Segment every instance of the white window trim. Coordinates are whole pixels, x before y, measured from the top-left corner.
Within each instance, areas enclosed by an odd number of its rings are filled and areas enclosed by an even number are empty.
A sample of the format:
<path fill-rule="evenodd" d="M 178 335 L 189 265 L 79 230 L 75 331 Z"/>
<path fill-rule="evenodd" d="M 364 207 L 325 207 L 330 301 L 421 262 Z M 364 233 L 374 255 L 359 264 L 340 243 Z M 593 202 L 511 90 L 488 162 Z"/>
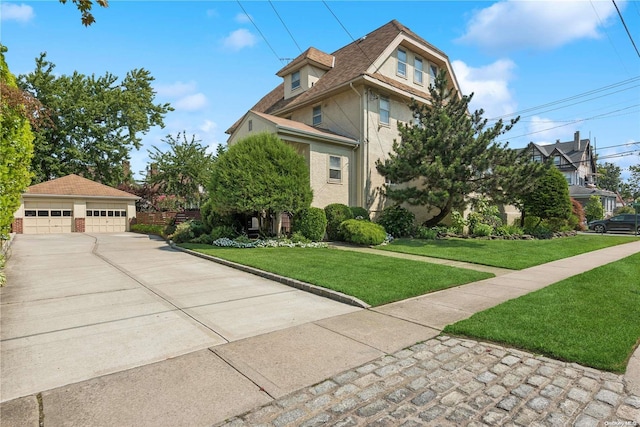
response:
<path fill-rule="evenodd" d="M 291 91 L 293 91 L 297 90 L 301 88 L 301 78 L 300 71 L 296 71 L 291 74 Z M 297 74 L 298 75 L 298 79 L 296 80 L 294 80 L 294 76 Z M 294 85 L 295 82 L 297 82 L 297 85 Z"/>
<path fill-rule="evenodd" d="M 424 60 L 421 58 L 415 55 L 414 60 L 414 83 L 418 85 L 423 86 L 424 84 Z M 421 63 L 421 68 L 419 69 L 418 70 L 417 63 Z M 420 78 L 418 79 L 416 78 L 419 74 Z"/>
<path fill-rule="evenodd" d="M 342 171 L 343 165 L 343 160 L 342 156 L 336 155 L 328 154 L 327 159 L 327 182 L 334 184 L 342 184 L 343 169 Z M 340 163 L 339 168 L 331 168 L 331 158 L 337 158 Z M 331 170 L 338 170 L 340 174 L 340 178 L 331 178 Z"/>
<path fill-rule="evenodd" d="M 386 126 L 390 126 L 390 120 L 391 116 L 390 111 L 391 107 L 391 103 L 389 98 L 385 96 L 380 96 L 379 99 L 379 121 L 380 125 Z M 388 121 L 386 122 L 385 123 L 382 119 L 382 101 L 386 101 L 388 105 L 388 109 L 386 110 L 388 113 Z"/>
<path fill-rule="evenodd" d="M 407 50 L 402 48 L 398 48 L 396 53 L 397 57 L 397 63 L 396 72 L 397 76 L 407 79 L 407 70 L 408 66 L 407 62 L 408 56 Z M 404 52 L 405 59 L 403 62 L 400 58 L 400 52 Z M 404 64 L 404 72 L 400 72 L 400 64 Z"/>
<path fill-rule="evenodd" d="M 315 126 L 322 124 L 322 110 L 321 105 L 317 105 L 312 108 L 312 125 Z M 317 117 L 319 117 L 319 120 L 316 124 L 315 119 Z M 319 114 L 316 114 L 315 112 L 317 108 L 319 112 Z"/>

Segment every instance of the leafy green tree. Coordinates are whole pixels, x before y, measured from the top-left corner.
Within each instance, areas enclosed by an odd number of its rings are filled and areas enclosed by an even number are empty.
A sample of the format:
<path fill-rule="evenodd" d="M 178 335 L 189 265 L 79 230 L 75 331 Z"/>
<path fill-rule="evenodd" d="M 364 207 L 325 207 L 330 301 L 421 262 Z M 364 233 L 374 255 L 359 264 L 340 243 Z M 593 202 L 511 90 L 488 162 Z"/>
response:
<path fill-rule="evenodd" d="M 544 175 L 537 180 L 534 190 L 525 196 L 523 202 L 523 214 L 532 215 L 538 217 L 539 221 L 551 219 L 569 219 L 572 212 L 572 206 L 569 194 L 568 185 L 566 180 L 562 173 L 556 168 L 550 165 L 546 165 L 546 171 Z"/>
<path fill-rule="evenodd" d="M 628 168 L 631 174 L 629 179 L 627 183 L 628 187 L 628 191 L 630 194 L 631 198 L 637 201 L 640 196 L 640 164 L 636 165 L 633 165 Z"/>
<path fill-rule="evenodd" d="M 34 137 L 31 130 L 29 116 L 30 112 L 25 104 L 29 102 L 26 96 L 18 89 L 15 77 L 9 70 L 4 55 L 7 49 L 0 44 L 0 243 L 7 238 L 13 219 L 13 215 L 20 205 L 20 197 L 22 193 L 29 185 L 31 180 L 30 163 L 33 152 L 33 141 Z"/>
<path fill-rule="evenodd" d="M 598 176 L 597 181 L 598 187 L 614 192 L 620 191 L 621 181 L 621 168 L 613 163 L 605 162 L 605 163 L 597 166 L 597 170 Z"/>
<path fill-rule="evenodd" d="M 77 9 L 81 12 L 81 21 L 84 26 L 89 26 L 95 22 L 95 19 L 91 11 L 94 4 L 92 0 L 71 0 L 73 4 L 75 4 Z M 103 7 L 108 7 L 108 0 L 95 0 L 95 3 Z M 66 4 L 68 0 L 59 0 L 61 4 Z"/>
<path fill-rule="evenodd" d="M 437 214 L 424 224 L 428 226 L 436 225 L 454 209 L 462 210 L 474 194 L 488 196 L 497 202 L 510 202 L 518 199 L 519 195 L 532 186 L 542 167 L 517 151 L 508 149 L 508 145 L 497 143 L 495 139 L 512 128 L 517 119 L 505 125 L 501 120 L 489 127 L 487 120 L 482 118 L 483 110 L 468 114 L 468 106 L 473 96 L 458 96 L 457 91 L 448 85 L 446 73 L 442 72 L 436 78 L 435 85 L 430 87 L 431 104 L 421 105 L 414 101 L 410 106 L 417 123 L 399 124 L 400 142 L 394 141 L 393 151 L 385 161 L 378 161 L 376 165 L 378 171 L 391 182 L 399 185 L 383 189 L 385 195 L 396 202 L 435 209 Z"/>
<path fill-rule="evenodd" d="M 312 191 L 310 187 L 309 170 L 303 157 L 296 152 L 294 148 L 288 145 L 274 135 L 266 133 L 262 133 L 249 136 L 239 141 L 217 157 L 210 180 L 210 199 L 216 211 L 224 215 L 232 214 L 253 215 L 258 214 L 268 220 L 260 227 L 264 230 L 272 217 L 281 212 L 289 212 L 294 214 L 309 207 L 312 200 Z"/>
<path fill-rule="evenodd" d="M 147 183 L 151 186 L 158 185 L 161 191 L 167 195 L 174 195 L 184 199 L 188 207 L 199 207 L 204 196 L 203 191 L 208 182 L 214 160 L 213 154 L 207 152 L 207 146 L 200 145 L 201 141 L 195 139 L 195 135 L 188 139 L 185 131 L 174 136 L 169 135 L 161 141 L 168 145 L 168 150 L 164 151 L 153 145 L 149 153 L 149 158 L 154 166 L 153 173 L 148 176 Z"/>
<path fill-rule="evenodd" d="M 100 77 L 84 75 L 76 72 L 71 76 L 53 74 L 55 65 L 46 60 L 46 53 L 36 59 L 36 69 L 29 74 L 20 76 L 19 83 L 20 87 L 41 102 L 51 120 L 35 131 L 35 149 L 32 165 L 36 183 L 74 173 L 113 186 L 128 180 L 123 164 L 132 149 L 139 149 L 141 145 L 141 134 L 147 133 L 152 126 L 164 126 L 163 118 L 166 113 L 173 110 L 169 104 L 154 104 L 155 93 L 150 85 L 154 78 L 145 69 L 136 69 L 129 72 L 122 81 L 118 82 L 118 77 L 108 73 Z"/>
<path fill-rule="evenodd" d="M 592 195 L 589 199 L 584 208 L 585 216 L 588 222 L 596 220 L 604 219 L 604 208 L 601 201 L 599 196 Z"/>

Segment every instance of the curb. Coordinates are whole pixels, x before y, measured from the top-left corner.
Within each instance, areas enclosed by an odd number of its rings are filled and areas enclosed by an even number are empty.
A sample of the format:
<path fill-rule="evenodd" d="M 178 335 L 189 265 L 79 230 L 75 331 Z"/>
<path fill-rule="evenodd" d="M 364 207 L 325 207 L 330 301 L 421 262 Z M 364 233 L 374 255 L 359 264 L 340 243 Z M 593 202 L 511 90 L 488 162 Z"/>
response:
<path fill-rule="evenodd" d="M 254 268 L 219 258 L 183 248 L 176 245 L 170 241 L 169 245 L 173 248 L 186 253 L 236 269 L 268 279 L 285 285 L 346 304 L 366 309 L 372 307 L 363 301 L 351 296 L 335 291 L 304 282 Z"/>

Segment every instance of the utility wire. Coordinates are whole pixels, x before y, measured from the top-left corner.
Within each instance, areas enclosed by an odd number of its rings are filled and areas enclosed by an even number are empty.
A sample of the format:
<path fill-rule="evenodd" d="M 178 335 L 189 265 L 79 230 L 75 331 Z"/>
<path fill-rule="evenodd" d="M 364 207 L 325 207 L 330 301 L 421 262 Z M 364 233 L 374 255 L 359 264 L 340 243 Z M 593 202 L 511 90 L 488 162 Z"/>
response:
<path fill-rule="evenodd" d="M 270 4 L 273 10 L 285 29 L 288 33 L 291 38 L 298 49 L 301 53 L 303 51 L 302 49 L 283 20 L 273 4 L 271 0 L 269 0 L 269 4 Z"/>
<path fill-rule="evenodd" d="M 637 47 L 622 15 L 615 1 L 616 0 L 611 0 L 614 5 L 616 9 L 622 23 L 634 48 L 638 56 L 639 58 L 640 56 L 640 52 Z"/>
<path fill-rule="evenodd" d="M 601 28 L 604 30 L 610 43 L 611 44 L 616 55 L 619 59 L 622 66 L 628 74 L 630 74 L 623 60 L 611 38 L 597 11 L 597 10 L 594 5 L 592 0 L 590 0 L 590 4 L 597 18 Z"/>
<path fill-rule="evenodd" d="M 240 2 L 240 0 L 236 0 L 238 4 L 244 13 L 256 29 L 278 60 L 282 62 L 283 60 L 276 52 L 262 32 L 258 27 L 252 18 L 247 12 Z"/>

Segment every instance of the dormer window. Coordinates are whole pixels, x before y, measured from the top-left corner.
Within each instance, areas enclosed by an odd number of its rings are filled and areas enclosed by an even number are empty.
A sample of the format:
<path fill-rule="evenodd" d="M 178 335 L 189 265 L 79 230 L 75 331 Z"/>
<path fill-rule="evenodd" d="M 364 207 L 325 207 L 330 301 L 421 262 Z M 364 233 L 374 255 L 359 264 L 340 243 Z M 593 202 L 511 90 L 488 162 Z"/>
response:
<path fill-rule="evenodd" d="M 435 81 L 438 74 L 438 68 L 437 66 L 433 64 L 429 64 L 430 82 L 430 84 L 435 86 Z"/>
<path fill-rule="evenodd" d="M 301 84 L 300 77 L 300 71 L 296 71 L 291 74 L 291 89 L 292 91 L 296 89 L 300 88 Z"/>
<path fill-rule="evenodd" d="M 555 166 L 560 166 L 562 162 L 562 159 L 560 155 L 555 155 L 557 156 L 554 156 L 553 162 Z"/>
<path fill-rule="evenodd" d="M 404 49 L 400 48 L 399 48 L 397 52 L 398 63 L 397 64 L 397 75 L 402 77 L 406 77 L 407 63 L 407 53 Z"/>

